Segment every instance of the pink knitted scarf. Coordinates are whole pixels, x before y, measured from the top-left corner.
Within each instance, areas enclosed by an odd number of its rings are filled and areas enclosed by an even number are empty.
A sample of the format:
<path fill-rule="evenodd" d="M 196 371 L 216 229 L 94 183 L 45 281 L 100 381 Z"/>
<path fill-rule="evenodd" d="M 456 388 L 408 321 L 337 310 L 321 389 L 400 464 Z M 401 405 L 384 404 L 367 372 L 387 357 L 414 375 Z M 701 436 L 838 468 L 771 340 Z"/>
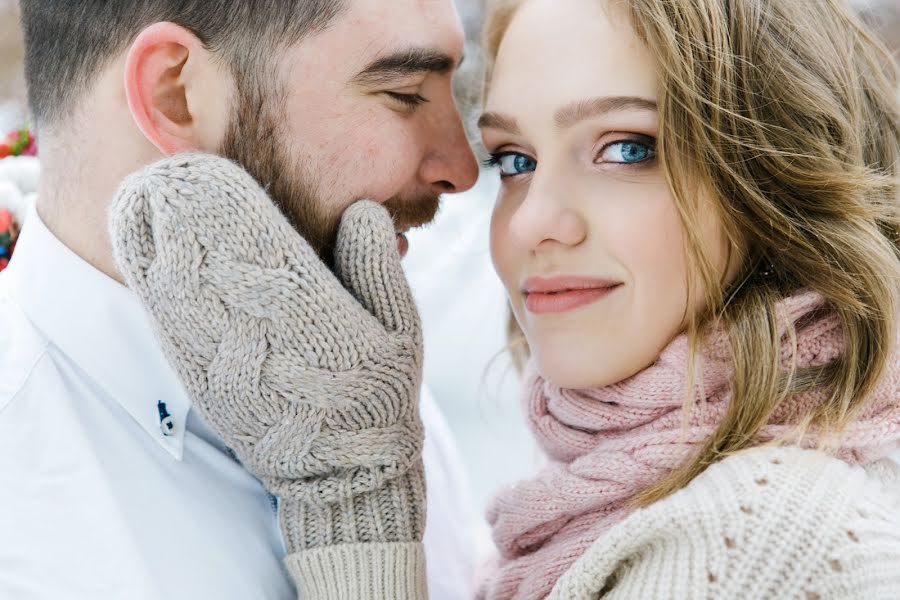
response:
<path fill-rule="evenodd" d="M 702 353 L 703 399 L 697 391 L 698 402 L 685 434 L 682 421 L 688 350 L 686 335 L 673 340 L 653 365 L 627 380 L 604 388 L 584 390 L 559 389 L 543 379 L 530 367 L 526 387 L 526 407 L 529 424 L 552 464 L 534 477 L 499 493 L 488 510 L 488 517 L 501 562 L 483 585 L 479 596 L 491 600 L 532 600 L 546 597 L 558 579 L 604 532 L 627 516 L 626 502 L 637 493 L 689 459 L 723 419 L 729 402 L 730 356 L 725 336 L 719 332 L 711 336 Z M 884 457 L 900 445 L 900 364 L 895 353 L 874 394 L 873 402 L 841 437 L 838 456 L 852 463 L 863 464 Z M 794 323 L 797 330 L 797 364 L 801 367 L 822 365 L 834 361 L 842 350 L 841 322 L 817 293 L 800 293 L 779 305 L 781 321 Z M 758 440 L 768 441 L 789 430 L 787 423 L 824 400 L 824 390 L 798 395 L 778 408 Z M 792 344 L 786 341 L 782 352 L 786 365 L 790 359 Z M 802 443 L 810 446 L 817 440 L 812 433 Z"/>

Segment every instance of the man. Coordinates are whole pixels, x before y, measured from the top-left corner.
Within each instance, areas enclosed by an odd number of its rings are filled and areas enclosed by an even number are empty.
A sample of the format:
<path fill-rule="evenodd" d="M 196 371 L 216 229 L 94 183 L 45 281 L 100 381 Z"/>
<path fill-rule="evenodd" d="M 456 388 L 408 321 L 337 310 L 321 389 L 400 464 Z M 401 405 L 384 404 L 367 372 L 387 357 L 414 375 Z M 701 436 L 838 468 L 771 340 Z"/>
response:
<path fill-rule="evenodd" d="M 0 282 L 0 598 L 186 598 L 289 598 L 295 595 L 281 562 L 284 550 L 275 512 L 277 505 L 196 413 L 157 343 L 142 307 L 115 269 L 106 228 L 106 210 L 120 181 L 129 173 L 164 156 L 192 150 L 216 152 L 239 162 L 263 185 L 290 222 L 327 262 L 341 213 L 356 200 L 367 197 L 385 205 L 395 219 L 400 251 L 407 250 L 403 231 L 433 219 L 440 194 L 466 191 L 477 178 L 477 165 L 468 146 L 451 93 L 451 78 L 462 57 L 463 34 L 451 0 L 120 0 L 22 0 L 29 100 L 41 137 L 42 176 L 36 213 L 28 219 L 12 263 Z M 433 598 L 465 598 L 469 579 L 455 493 L 459 481 L 443 464 L 453 460 L 442 423 L 426 400 L 422 408 L 427 438 L 425 453 L 430 505 L 426 538 Z"/>

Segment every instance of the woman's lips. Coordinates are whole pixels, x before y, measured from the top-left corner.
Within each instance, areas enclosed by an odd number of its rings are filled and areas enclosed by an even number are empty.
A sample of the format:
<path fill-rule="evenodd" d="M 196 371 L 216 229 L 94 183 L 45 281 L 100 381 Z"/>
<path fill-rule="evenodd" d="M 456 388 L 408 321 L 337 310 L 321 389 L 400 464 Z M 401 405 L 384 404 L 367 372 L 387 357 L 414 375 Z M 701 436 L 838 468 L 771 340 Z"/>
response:
<path fill-rule="evenodd" d="M 541 278 L 536 277 L 528 279 L 523 286 L 523 292 L 525 296 L 525 306 L 528 311 L 534 314 L 550 314 L 567 312 L 595 302 L 609 295 L 621 286 L 621 282 L 572 276 L 559 276 L 561 277 Z"/>

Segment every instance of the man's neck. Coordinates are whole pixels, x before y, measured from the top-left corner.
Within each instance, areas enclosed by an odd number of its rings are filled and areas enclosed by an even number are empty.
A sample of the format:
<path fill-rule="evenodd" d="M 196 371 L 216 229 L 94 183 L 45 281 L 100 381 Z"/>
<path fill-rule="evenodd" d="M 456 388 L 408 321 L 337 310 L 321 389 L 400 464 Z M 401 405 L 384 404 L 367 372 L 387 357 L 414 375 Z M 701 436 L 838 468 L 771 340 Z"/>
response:
<path fill-rule="evenodd" d="M 50 232 L 75 254 L 106 275 L 121 283 L 122 279 L 114 265 L 111 246 L 103 221 L 95 212 L 89 209 L 73 209 L 60 206 L 60 200 L 53 197 L 54 190 L 45 188 L 42 184 L 39 193 L 37 207 L 37 213 Z"/>
<path fill-rule="evenodd" d="M 107 210 L 119 184 L 126 175 L 141 166 L 141 161 L 130 161 L 134 164 L 123 164 L 113 155 L 108 155 L 100 160 L 91 160 L 90 156 L 77 157 L 70 153 L 42 147 L 41 152 L 41 178 L 38 195 L 37 210 L 41 219 L 50 231 L 66 246 L 84 260 L 103 273 L 121 283 L 122 279 L 115 266 L 112 249 L 107 227 Z"/>

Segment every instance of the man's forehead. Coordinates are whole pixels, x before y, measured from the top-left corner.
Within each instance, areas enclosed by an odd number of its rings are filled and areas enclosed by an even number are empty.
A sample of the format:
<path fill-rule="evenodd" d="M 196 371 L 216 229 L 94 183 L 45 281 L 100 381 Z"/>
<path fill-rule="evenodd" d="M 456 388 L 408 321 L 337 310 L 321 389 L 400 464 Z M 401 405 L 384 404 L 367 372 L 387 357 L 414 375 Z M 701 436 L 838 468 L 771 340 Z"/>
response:
<path fill-rule="evenodd" d="M 367 63 L 380 58 L 396 55 L 400 52 L 419 49 L 448 56 L 456 66 L 462 57 L 465 38 L 460 18 L 452 0 L 352 0 L 342 23 L 337 25 L 355 37 L 361 50 L 360 58 Z"/>

